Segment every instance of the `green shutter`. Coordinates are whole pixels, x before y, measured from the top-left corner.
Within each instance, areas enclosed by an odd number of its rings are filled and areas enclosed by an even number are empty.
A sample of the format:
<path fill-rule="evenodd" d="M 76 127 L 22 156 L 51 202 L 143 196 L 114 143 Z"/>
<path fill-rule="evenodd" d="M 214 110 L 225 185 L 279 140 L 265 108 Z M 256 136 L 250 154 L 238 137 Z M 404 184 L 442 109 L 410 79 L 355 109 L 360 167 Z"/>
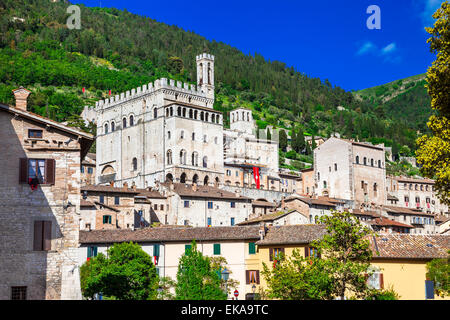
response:
<path fill-rule="evenodd" d="M 220 255 L 221 253 L 221 249 L 220 244 L 214 244 L 214 255 Z"/>
<path fill-rule="evenodd" d="M 255 254 L 256 252 L 256 246 L 254 242 L 250 242 L 249 245 L 249 254 Z"/>
<path fill-rule="evenodd" d="M 92 255 L 92 249 L 91 251 L 92 247 L 87 247 L 87 256 L 89 259 Z"/>
<path fill-rule="evenodd" d="M 154 247 L 153 252 L 153 256 L 155 256 L 159 257 L 160 255 L 160 246 L 159 244 L 155 244 Z"/>
<path fill-rule="evenodd" d="M 190 245 L 185 245 L 185 254 L 188 255 L 190 253 L 191 249 L 191 245 L 189 244 Z"/>

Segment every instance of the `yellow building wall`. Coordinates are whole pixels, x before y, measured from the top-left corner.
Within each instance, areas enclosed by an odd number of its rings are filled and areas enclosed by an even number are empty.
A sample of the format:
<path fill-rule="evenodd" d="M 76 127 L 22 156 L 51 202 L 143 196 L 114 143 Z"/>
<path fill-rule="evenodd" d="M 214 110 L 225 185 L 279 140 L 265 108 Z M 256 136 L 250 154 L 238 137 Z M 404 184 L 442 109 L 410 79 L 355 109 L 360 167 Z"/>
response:
<path fill-rule="evenodd" d="M 400 300 L 425 300 L 426 263 L 429 261 L 421 260 L 419 261 L 410 259 L 398 260 L 383 260 L 377 259 L 372 262 L 373 266 L 380 268 L 383 275 L 384 288 L 387 289 L 392 286 L 395 292 L 400 295 Z M 258 249 L 259 267 L 260 273 L 260 285 L 257 290 L 260 288 L 263 290 L 267 289 L 267 284 L 261 272 L 263 271 L 263 262 L 270 268 L 272 268 L 274 262 L 269 260 L 269 247 L 263 247 L 259 246 Z M 291 256 L 294 249 L 298 249 L 301 256 L 304 256 L 304 248 L 308 245 L 288 246 L 276 246 L 276 245 L 271 248 L 277 248 L 284 247 L 286 256 Z M 435 293 L 435 300 L 443 300 L 443 298 L 438 297 Z M 450 300 L 450 297 L 446 297 L 445 300 Z"/>

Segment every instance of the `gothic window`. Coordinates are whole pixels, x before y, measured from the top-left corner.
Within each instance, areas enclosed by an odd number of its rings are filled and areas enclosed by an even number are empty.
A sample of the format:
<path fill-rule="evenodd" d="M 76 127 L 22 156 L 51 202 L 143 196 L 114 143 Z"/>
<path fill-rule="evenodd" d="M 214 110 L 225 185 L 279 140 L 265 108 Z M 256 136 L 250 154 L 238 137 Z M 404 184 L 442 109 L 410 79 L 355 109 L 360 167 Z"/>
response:
<path fill-rule="evenodd" d="M 381 160 L 378 160 L 378 167 L 381 168 Z"/>
<path fill-rule="evenodd" d="M 171 137 L 171 133 L 169 130 L 167 134 L 168 139 L 169 141 Z"/>
<path fill-rule="evenodd" d="M 203 157 L 203 167 L 206 168 L 207 168 L 207 157 L 205 157 L 207 156 Z"/>
<path fill-rule="evenodd" d="M 173 116 L 173 107 L 170 107 L 170 116 Z"/>
<path fill-rule="evenodd" d="M 158 115 L 157 112 L 157 108 L 155 107 L 153 112 L 154 114 L 154 119 L 156 119 Z"/>
<path fill-rule="evenodd" d="M 356 156 L 356 164 L 359 164 L 359 156 Z"/>
<path fill-rule="evenodd" d="M 204 181 L 204 185 L 208 185 L 209 179 L 209 177 L 207 176 L 205 176 Z"/>
<path fill-rule="evenodd" d="M 184 149 L 180 151 L 180 164 L 186 164 L 186 152 Z"/>
<path fill-rule="evenodd" d="M 192 166 L 198 166 L 198 153 L 194 151 L 192 154 Z"/>
<path fill-rule="evenodd" d="M 172 163 L 172 152 L 173 151 L 169 150 L 167 152 L 167 165 L 171 165 Z"/>
<path fill-rule="evenodd" d="M 203 138 L 203 142 L 206 143 L 207 141 L 207 135 L 204 135 Z"/>
<path fill-rule="evenodd" d="M 211 120 L 214 124 L 215 120 L 215 116 L 216 115 L 212 114 L 211 119 Z"/>
<path fill-rule="evenodd" d="M 136 171 L 137 169 L 137 158 L 133 158 L 132 162 L 133 170 Z"/>
<path fill-rule="evenodd" d="M 371 159 L 371 164 L 372 168 L 374 165 L 374 161 L 375 160 Z"/>
<path fill-rule="evenodd" d="M 204 113 L 203 110 L 200 114 L 200 120 L 204 121 Z"/>
<path fill-rule="evenodd" d="M 170 113 L 170 112 L 169 108 L 166 108 L 166 117 L 169 117 Z"/>
<path fill-rule="evenodd" d="M 210 63 L 208 63 L 208 84 L 211 84 L 211 70 Z"/>
<path fill-rule="evenodd" d="M 181 107 L 178 107 L 177 110 L 177 115 L 180 116 L 181 116 Z"/>
<path fill-rule="evenodd" d="M 107 122 L 104 126 L 105 135 L 106 134 L 108 134 L 108 126 Z"/>
<path fill-rule="evenodd" d="M 129 119 L 129 125 L 132 126 L 134 125 L 134 118 L 132 114 Z"/>
<path fill-rule="evenodd" d="M 366 165 L 367 165 L 367 159 L 365 156 L 363 159 L 363 164 Z"/>
<path fill-rule="evenodd" d="M 198 112 L 196 109 L 194 112 L 194 119 L 197 120 Z"/>
<path fill-rule="evenodd" d="M 208 122 L 209 122 L 209 113 L 206 113 L 205 117 L 205 121 Z"/>
<path fill-rule="evenodd" d="M 195 132 L 193 132 L 192 135 L 192 141 L 195 141 Z"/>
<path fill-rule="evenodd" d="M 183 108 L 182 111 L 182 116 L 185 117 L 186 117 L 186 108 Z"/>
<path fill-rule="evenodd" d="M 184 132 L 185 131 L 181 130 L 180 139 L 184 139 Z"/>
<path fill-rule="evenodd" d="M 180 182 L 182 183 L 186 183 L 186 173 L 182 173 L 180 177 Z"/>
<path fill-rule="evenodd" d="M 123 128 L 126 128 L 127 126 L 127 119 L 125 118 L 123 118 Z"/>
<path fill-rule="evenodd" d="M 192 120 L 193 116 L 193 111 L 191 108 L 189 111 L 189 118 L 191 118 Z"/>
<path fill-rule="evenodd" d="M 115 130 L 115 123 L 113 120 L 111 123 L 111 131 L 114 132 Z"/>
<path fill-rule="evenodd" d="M 198 176 L 196 173 L 193 177 L 193 183 L 197 184 L 198 182 Z"/>

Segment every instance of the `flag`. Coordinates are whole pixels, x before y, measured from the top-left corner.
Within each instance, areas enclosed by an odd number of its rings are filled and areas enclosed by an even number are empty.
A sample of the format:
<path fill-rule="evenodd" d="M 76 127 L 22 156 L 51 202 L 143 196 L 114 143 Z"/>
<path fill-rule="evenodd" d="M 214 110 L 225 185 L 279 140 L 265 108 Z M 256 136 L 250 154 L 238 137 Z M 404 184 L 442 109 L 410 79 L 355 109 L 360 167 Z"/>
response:
<path fill-rule="evenodd" d="M 85 92 L 85 88 L 83 86 L 82 91 L 84 94 Z"/>
<path fill-rule="evenodd" d="M 111 90 L 109 90 L 109 94 L 111 97 Z"/>
<path fill-rule="evenodd" d="M 253 167 L 253 173 L 257 189 L 260 189 L 260 179 L 259 168 L 257 167 Z"/>

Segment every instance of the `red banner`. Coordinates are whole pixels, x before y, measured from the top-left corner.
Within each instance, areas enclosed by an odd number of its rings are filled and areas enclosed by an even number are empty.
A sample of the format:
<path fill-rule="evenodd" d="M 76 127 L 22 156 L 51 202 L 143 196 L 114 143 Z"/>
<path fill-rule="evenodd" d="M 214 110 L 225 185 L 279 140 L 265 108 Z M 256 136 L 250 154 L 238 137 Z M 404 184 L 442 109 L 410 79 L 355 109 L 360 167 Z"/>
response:
<path fill-rule="evenodd" d="M 257 189 L 260 189 L 260 179 L 259 168 L 257 167 L 253 167 L 253 173 Z"/>

